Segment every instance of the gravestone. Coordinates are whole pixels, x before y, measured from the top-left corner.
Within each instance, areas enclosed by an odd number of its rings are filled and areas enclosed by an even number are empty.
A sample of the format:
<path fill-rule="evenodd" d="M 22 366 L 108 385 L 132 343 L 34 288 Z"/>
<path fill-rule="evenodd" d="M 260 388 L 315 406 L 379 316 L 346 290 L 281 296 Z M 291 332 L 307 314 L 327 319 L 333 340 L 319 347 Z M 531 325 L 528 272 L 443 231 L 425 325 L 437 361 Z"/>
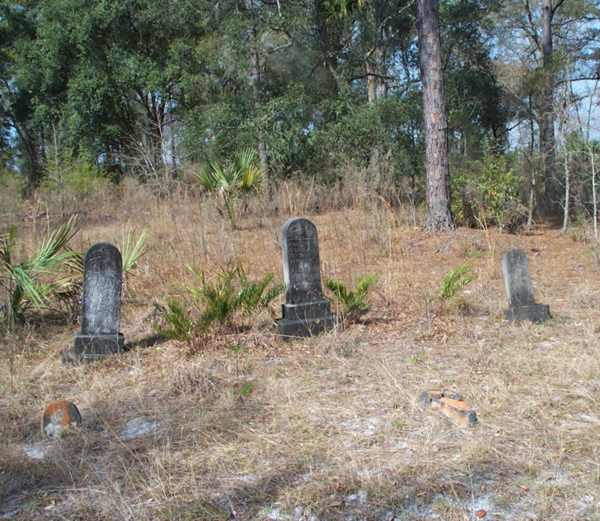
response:
<path fill-rule="evenodd" d="M 509 302 L 509 307 L 505 312 L 505 317 L 511 321 L 517 321 L 528 320 L 534 322 L 543 322 L 550 318 L 549 305 L 535 303 L 531 280 L 528 269 L 528 259 L 526 253 L 521 250 L 513 249 L 504 254 L 502 261 L 502 267 L 507 295 Z"/>
<path fill-rule="evenodd" d="M 43 414 L 41 423 L 42 431 L 45 435 L 51 438 L 56 438 L 61 436 L 72 427 L 81 425 L 82 421 L 81 415 L 75 404 L 69 401 L 61 400 L 49 404 L 46 408 Z"/>
<path fill-rule="evenodd" d="M 119 332 L 122 277 L 122 259 L 119 250 L 113 245 L 106 243 L 100 243 L 91 247 L 86 254 L 84 264 L 84 278 L 81 319 L 81 332 L 75 337 L 74 350 L 75 357 L 81 360 L 92 361 L 123 350 L 124 340 L 123 335 Z"/>
<path fill-rule="evenodd" d="M 299 336 L 305 337 L 315 335 L 332 328 L 334 323 L 329 301 L 323 297 L 321 282 L 319 252 L 317 230 L 314 224 L 307 219 L 295 218 L 287 221 L 283 227 L 283 258 L 284 280 L 286 288 L 286 301 L 282 306 L 283 317 L 279 322 L 279 332 L 286 337 Z"/>

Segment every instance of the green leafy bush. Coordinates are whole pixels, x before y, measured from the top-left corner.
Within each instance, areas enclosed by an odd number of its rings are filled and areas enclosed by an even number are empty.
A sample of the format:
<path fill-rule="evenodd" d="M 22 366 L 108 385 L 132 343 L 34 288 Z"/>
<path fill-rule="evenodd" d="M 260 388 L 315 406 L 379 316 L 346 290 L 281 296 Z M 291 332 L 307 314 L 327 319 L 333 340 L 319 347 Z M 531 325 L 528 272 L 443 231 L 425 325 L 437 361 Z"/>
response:
<path fill-rule="evenodd" d="M 245 149 L 240 152 L 233 162 L 221 164 L 215 161 L 209 161 L 197 176 L 198 181 L 207 191 L 219 194 L 222 199 L 230 222 L 234 229 L 237 225 L 236 202 L 240 195 L 256 190 L 262 184 L 262 173 L 257 165 L 256 152 L 252 149 Z"/>
<path fill-rule="evenodd" d="M 67 150 L 59 154 L 52 156 L 48 164 L 45 178 L 40 188 L 42 193 L 57 193 L 63 197 L 85 197 L 93 194 L 107 187 L 110 183 L 109 179 L 103 175 L 100 169 L 96 167 L 92 160 L 82 157 L 73 158 L 70 152 Z"/>
<path fill-rule="evenodd" d="M 204 273 L 195 274 L 201 283 L 197 286 L 187 286 L 182 297 L 168 299 L 166 307 L 159 307 L 160 321 L 157 327 L 159 333 L 169 338 L 188 342 L 216 330 L 236 330 L 243 326 L 245 322 L 269 306 L 270 303 L 282 293 L 284 286 L 273 284 L 273 274 L 268 274 L 257 281 L 250 280 L 242 268 L 237 265 L 220 271 L 214 278 L 209 280 Z"/>
<path fill-rule="evenodd" d="M 464 168 L 458 169 L 451 179 L 452 205 L 452 211 L 457 224 L 486 227 L 490 225 L 496 225 L 510 231 L 515 231 L 526 222 L 527 210 L 521 203 L 519 194 L 520 186 L 520 179 L 509 166 L 506 158 L 488 153 L 481 161 L 469 162 Z"/>
<path fill-rule="evenodd" d="M 328 279 L 325 284 L 327 288 L 331 291 L 340 305 L 342 316 L 347 319 L 354 319 L 368 311 L 369 307 L 367 300 L 369 289 L 377 282 L 378 278 L 373 275 L 367 275 L 359 278 L 354 289 L 350 289 L 344 285 L 341 281 L 333 279 Z"/>
<path fill-rule="evenodd" d="M 184 304 L 172 298 L 167 301 L 166 307 L 158 306 L 158 310 L 161 315 L 163 324 L 159 327 L 159 332 L 167 338 L 185 342 L 189 341 L 193 338 L 195 326 L 194 322 Z"/>
<path fill-rule="evenodd" d="M 442 286 L 440 292 L 440 298 L 443 300 L 450 300 L 463 288 L 473 280 L 473 273 L 471 268 L 465 265 L 462 265 L 449 271 L 445 276 L 442 282 Z"/>
<path fill-rule="evenodd" d="M 8 216 L 16 216 L 23 202 L 21 194 L 23 193 L 26 184 L 24 176 L 6 170 L 0 169 L 0 213 L 5 218 Z"/>
<path fill-rule="evenodd" d="M 67 289 L 69 282 L 60 271 L 70 260 L 75 258 L 76 254 L 68 248 L 68 244 L 78 230 L 76 216 L 72 216 L 69 220 L 48 234 L 33 254 L 25 260 L 17 262 L 14 257 L 16 241 L 16 228 L 14 227 L 6 234 L 0 237 L 0 286 L 3 287 L 8 297 L 5 314 L 9 324 L 23 321 L 25 313 L 29 308 L 43 309 L 48 307 L 51 298 L 56 296 Z"/>

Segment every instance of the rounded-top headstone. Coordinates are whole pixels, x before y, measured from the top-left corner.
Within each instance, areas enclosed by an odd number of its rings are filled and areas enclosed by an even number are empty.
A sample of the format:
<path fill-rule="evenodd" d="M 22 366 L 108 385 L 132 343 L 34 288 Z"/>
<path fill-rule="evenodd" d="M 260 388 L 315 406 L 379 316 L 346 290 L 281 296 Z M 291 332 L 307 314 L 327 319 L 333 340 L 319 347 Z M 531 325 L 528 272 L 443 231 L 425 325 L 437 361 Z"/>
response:
<path fill-rule="evenodd" d="M 334 324 L 329 302 L 323 296 L 321 282 L 318 238 L 316 226 L 308 220 L 303 218 L 295 218 L 287 221 L 283 227 L 283 262 L 284 280 L 286 288 L 286 300 L 282 307 L 282 318 L 278 323 L 280 333 L 286 338 L 301 336 L 311 336 L 332 328 Z"/>
<path fill-rule="evenodd" d="M 122 258 L 118 248 L 108 243 L 97 243 L 87 251 L 84 262 L 85 266 L 81 325 L 83 334 L 92 335 L 113 335 L 118 334 L 119 326 L 122 277 Z"/>
<path fill-rule="evenodd" d="M 62 435 L 73 426 L 81 425 L 82 419 L 80 412 L 74 403 L 66 400 L 61 400 L 50 403 L 46 408 L 43 414 L 42 421 L 42 432 L 47 436 L 51 438 L 56 438 Z"/>
<path fill-rule="evenodd" d="M 320 269 L 320 261 L 317 228 L 312 222 L 304 218 L 294 218 L 287 221 L 283 228 L 283 254 L 284 282 L 286 286 L 286 303 L 291 304 L 322 300 L 322 291 Z"/>

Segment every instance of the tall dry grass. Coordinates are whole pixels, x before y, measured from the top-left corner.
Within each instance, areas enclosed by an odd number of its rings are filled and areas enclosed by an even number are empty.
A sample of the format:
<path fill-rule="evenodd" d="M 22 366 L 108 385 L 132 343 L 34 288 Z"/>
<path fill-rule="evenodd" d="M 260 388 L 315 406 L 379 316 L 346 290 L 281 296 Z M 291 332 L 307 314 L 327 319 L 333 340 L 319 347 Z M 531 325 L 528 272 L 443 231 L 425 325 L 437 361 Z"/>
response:
<path fill-rule="evenodd" d="M 137 348 L 94 365 L 64 367 L 58 353 L 71 343 L 75 328 L 36 317 L 11 340 L 13 363 L 0 365 L 0 511 L 19 510 L 17 519 L 256 520 L 270 519 L 465 520 L 485 512 L 485 519 L 596 519 L 599 515 L 600 456 L 598 452 L 600 384 L 597 334 L 600 329 L 598 267 L 589 242 L 544 228 L 523 236 L 464 229 L 438 236 L 421 232 L 421 212 L 360 180 L 327 188 L 305 181 L 288 181 L 247 201 L 238 230 L 232 231 L 213 199 L 203 197 L 191 183 L 174 184 L 168 195 L 132 182 L 88 200 L 80 209 L 83 226 L 73 245 L 82 250 L 97 241 L 119 242 L 127 229 L 149 229 L 148 251 L 130 282 L 130 296 L 123 305 L 123 333 Z M 366 320 L 317 338 L 282 343 L 267 319 L 246 332 L 214 337 L 193 354 L 175 342 L 144 344 L 152 335 L 153 302 L 178 292 L 189 279 L 188 265 L 211 273 L 226 263 L 242 263 L 253 277 L 270 271 L 281 277 L 280 229 L 287 217 L 307 215 L 318 226 L 323 275 L 351 283 L 366 272 L 380 276 Z M 509 247 L 523 247 L 529 254 L 537 300 L 550 304 L 554 319 L 545 325 L 509 324 L 501 320 L 505 299 L 499 264 L 501 254 Z M 46 402 L 60 397 L 75 400 L 85 419 L 81 430 L 48 445 L 46 460 L 33 462 L 23 450 L 44 443 L 39 432 L 39 416 Z M 476 408 L 480 421 L 476 428 L 463 430 L 441 417 L 422 412 L 414 402 L 423 389 L 456 389 Z M 462 263 L 471 266 L 476 278 L 461 295 L 464 306 L 443 305 L 437 297 L 444 274 Z M 57 216 L 25 213 L 19 219 L 26 251 Z M 142 438 L 125 441 L 120 433 L 129 420 L 142 417 L 159 423 L 159 429 Z"/>

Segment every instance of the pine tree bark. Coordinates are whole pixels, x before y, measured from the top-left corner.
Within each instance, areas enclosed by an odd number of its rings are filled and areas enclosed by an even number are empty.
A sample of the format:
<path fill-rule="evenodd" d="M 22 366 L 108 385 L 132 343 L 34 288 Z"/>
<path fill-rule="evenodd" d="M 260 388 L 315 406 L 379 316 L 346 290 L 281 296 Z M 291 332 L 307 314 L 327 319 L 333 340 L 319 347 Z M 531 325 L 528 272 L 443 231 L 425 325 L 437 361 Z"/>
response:
<path fill-rule="evenodd" d="M 550 184 L 555 175 L 555 136 L 554 129 L 555 123 L 554 100 L 553 44 L 552 27 L 552 21 L 554 13 L 551 0 L 543 0 L 542 13 L 542 44 L 543 66 L 543 88 L 541 104 L 540 147 L 543 169 L 543 185 L 544 195 L 542 212 L 547 213 L 553 208 Z"/>
<path fill-rule="evenodd" d="M 259 51 L 256 16 L 254 12 L 255 8 L 253 0 L 244 0 L 245 9 L 253 16 L 253 24 L 251 28 L 248 32 L 249 56 L 250 65 L 248 79 L 252 89 L 254 106 L 257 108 L 260 102 L 261 62 Z M 259 166 L 262 173 L 266 175 L 268 167 L 268 157 L 266 144 L 261 130 L 257 130 L 257 145 L 256 149 L 259 157 Z"/>
<path fill-rule="evenodd" d="M 454 228 L 450 209 L 449 173 L 448 158 L 447 127 L 447 118 L 445 105 L 441 58 L 441 51 L 438 16 L 434 0 L 417 0 L 417 26 L 421 75 L 423 87 L 423 114 L 426 144 L 425 157 L 427 188 L 427 201 L 428 209 L 427 228 L 431 231 L 442 231 Z"/>
<path fill-rule="evenodd" d="M 373 105 L 379 100 L 384 98 L 386 94 L 386 85 L 384 77 L 387 71 L 385 69 L 385 59 L 384 52 L 381 46 L 376 46 L 372 51 L 371 56 L 367 58 L 365 65 L 367 78 L 367 86 L 368 104 Z M 376 182 L 380 181 L 382 161 L 384 154 L 382 143 L 375 143 L 371 151 L 369 162 L 369 167 L 370 175 L 375 177 Z"/>

